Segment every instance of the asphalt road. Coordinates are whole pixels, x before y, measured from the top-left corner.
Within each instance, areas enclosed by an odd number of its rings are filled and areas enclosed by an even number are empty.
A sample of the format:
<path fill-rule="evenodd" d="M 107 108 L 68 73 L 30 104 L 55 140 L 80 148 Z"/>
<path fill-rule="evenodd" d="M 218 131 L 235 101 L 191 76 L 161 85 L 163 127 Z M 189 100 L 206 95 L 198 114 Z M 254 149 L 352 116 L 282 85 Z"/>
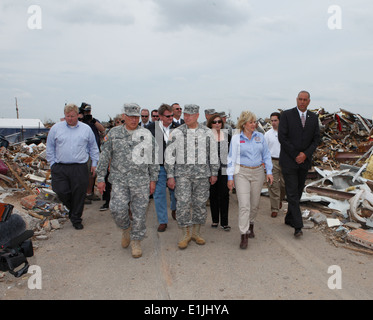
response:
<path fill-rule="evenodd" d="M 177 243 L 180 233 L 175 220 L 170 217 L 167 232 L 157 233 L 157 223 L 153 199 L 149 204 L 147 214 L 147 237 L 142 241 L 143 255 L 139 260 L 132 258 L 130 248 L 121 249 L 121 231 L 116 227 L 109 211 L 99 212 L 102 200 L 86 206 L 83 216 L 84 230 L 75 230 L 68 220 L 61 229 L 51 232 L 49 240 L 33 241 L 38 247 L 33 258 L 29 258 L 30 265 L 38 267 L 35 272 L 16 279 L 8 273 L 0 281 L 0 300 L 65 300 L 69 299 L 130 300 L 237 300 L 260 299 L 277 300 L 373 299 L 373 256 L 333 246 L 321 232 L 314 229 L 304 229 L 304 236 L 299 239 L 294 238 L 293 229 L 283 223 L 283 212 L 276 218 L 270 218 L 269 198 L 262 197 L 255 230 L 256 238 L 250 239 L 247 251 L 239 248 L 240 238 L 237 223 L 237 198 L 231 193 L 229 222 L 232 228 L 230 232 L 212 228 L 209 206 L 207 224 L 201 229 L 207 243 L 202 247 L 192 241 L 186 250 L 178 250 Z M 30 280 L 38 274 L 40 282 Z M 329 287 L 334 285 L 341 285 L 341 289 Z M 32 289 L 38 283 L 42 287 Z"/>

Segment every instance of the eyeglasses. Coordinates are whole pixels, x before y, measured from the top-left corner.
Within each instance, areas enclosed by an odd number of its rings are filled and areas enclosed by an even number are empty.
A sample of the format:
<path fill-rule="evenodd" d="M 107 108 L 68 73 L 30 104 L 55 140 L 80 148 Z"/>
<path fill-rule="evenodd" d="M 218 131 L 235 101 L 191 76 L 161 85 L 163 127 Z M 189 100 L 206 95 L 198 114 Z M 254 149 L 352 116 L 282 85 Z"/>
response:
<path fill-rule="evenodd" d="M 221 124 L 222 122 L 222 120 L 215 120 L 211 122 L 214 124 Z"/>
<path fill-rule="evenodd" d="M 173 117 L 173 114 L 169 114 L 171 115 L 161 115 L 167 118 Z"/>

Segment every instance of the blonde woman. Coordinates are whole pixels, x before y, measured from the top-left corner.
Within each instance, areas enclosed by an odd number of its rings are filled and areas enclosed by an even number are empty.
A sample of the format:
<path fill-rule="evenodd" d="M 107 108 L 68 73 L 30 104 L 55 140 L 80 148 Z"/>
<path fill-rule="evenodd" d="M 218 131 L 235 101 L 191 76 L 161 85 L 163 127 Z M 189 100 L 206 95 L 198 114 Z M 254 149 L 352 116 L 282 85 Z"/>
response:
<path fill-rule="evenodd" d="M 233 136 L 231 141 L 228 158 L 228 166 L 227 170 L 228 176 L 228 187 L 231 191 L 235 186 L 239 207 L 239 228 L 241 235 L 240 249 L 246 249 L 248 244 L 248 238 L 254 238 L 254 223 L 259 207 L 261 190 L 265 179 L 264 167 L 265 167 L 267 176 L 267 182 L 271 184 L 273 183 L 271 155 L 266 142 L 262 133 L 256 131 L 257 120 L 255 114 L 249 111 L 243 111 L 240 116 L 237 125 L 238 133 Z"/>

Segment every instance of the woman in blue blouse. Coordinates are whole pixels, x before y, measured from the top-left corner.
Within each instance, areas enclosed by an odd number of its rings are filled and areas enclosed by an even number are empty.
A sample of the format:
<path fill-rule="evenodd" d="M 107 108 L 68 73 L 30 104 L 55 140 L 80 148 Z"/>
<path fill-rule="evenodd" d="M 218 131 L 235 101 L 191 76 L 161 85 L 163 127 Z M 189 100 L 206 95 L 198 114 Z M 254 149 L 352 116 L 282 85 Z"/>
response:
<path fill-rule="evenodd" d="M 255 114 L 249 111 L 243 111 L 240 116 L 237 125 L 239 132 L 232 137 L 229 151 L 227 172 L 228 176 L 228 187 L 231 191 L 235 187 L 237 196 L 239 208 L 239 228 L 241 235 L 240 249 L 247 249 L 248 239 L 255 236 L 253 231 L 255 218 L 259 208 L 261 190 L 265 179 L 265 174 L 264 169 L 265 167 L 267 178 L 267 182 L 271 184 L 273 183 L 271 155 L 263 134 L 256 131 L 257 122 Z"/>

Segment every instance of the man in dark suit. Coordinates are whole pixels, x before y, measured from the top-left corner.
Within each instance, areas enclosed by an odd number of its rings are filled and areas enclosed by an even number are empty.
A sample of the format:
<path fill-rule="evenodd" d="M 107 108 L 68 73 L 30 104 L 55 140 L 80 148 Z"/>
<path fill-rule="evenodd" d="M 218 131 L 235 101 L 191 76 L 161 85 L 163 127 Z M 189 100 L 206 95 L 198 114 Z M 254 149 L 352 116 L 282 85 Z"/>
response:
<path fill-rule="evenodd" d="M 303 225 L 302 216 L 299 205 L 308 171 L 312 163 L 312 155 L 319 144 L 320 138 L 318 116 L 314 113 L 307 110 L 310 100 L 310 94 L 306 91 L 301 91 L 296 99 L 297 103 L 297 107 L 284 111 L 281 116 L 281 121 L 279 127 L 278 136 L 281 148 L 279 163 L 281 167 L 285 183 L 286 194 L 288 203 L 288 211 L 284 222 L 295 229 L 294 236 L 299 237 L 303 235 L 302 231 Z"/>
<path fill-rule="evenodd" d="M 145 127 L 151 123 L 149 119 L 149 110 L 144 108 L 144 109 L 141 110 L 141 120 L 138 125 L 138 126 Z"/>
<path fill-rule="evenodd" d="M 170 106 L 173 108 L 174 119 L 173 117 L 173 122 L 178 126 L 185 123 L 184 119 L 181 118 L 182 110 L 181 105 L 180 107 L 179 103 L 174 103 Z"/>
<path fill-rule="evenodd" d="M 173 121 L 173 108 L 167 104 L 163 104 L 158 108 L 158 113 L 160 121 L 151 122 L 147 127 L 155 138 L 155 140 L 158 146 L 158 157 L 155 161 L 160 164 L 160 171 L 159 173 L 155 191 L 153 195 L 154 202 L 159 224 L 158 228 L 158 232 L 163 232 L 166 230 L 168 221 L 167 204 L 167 174 L 164 168 L 164 154 L 169 135 L 173 129 L 178 126 Z M 173 219 L 176 219 L 176 201 L 174 195 L 174 190 L 169 189 L 172 215 Z"/>

